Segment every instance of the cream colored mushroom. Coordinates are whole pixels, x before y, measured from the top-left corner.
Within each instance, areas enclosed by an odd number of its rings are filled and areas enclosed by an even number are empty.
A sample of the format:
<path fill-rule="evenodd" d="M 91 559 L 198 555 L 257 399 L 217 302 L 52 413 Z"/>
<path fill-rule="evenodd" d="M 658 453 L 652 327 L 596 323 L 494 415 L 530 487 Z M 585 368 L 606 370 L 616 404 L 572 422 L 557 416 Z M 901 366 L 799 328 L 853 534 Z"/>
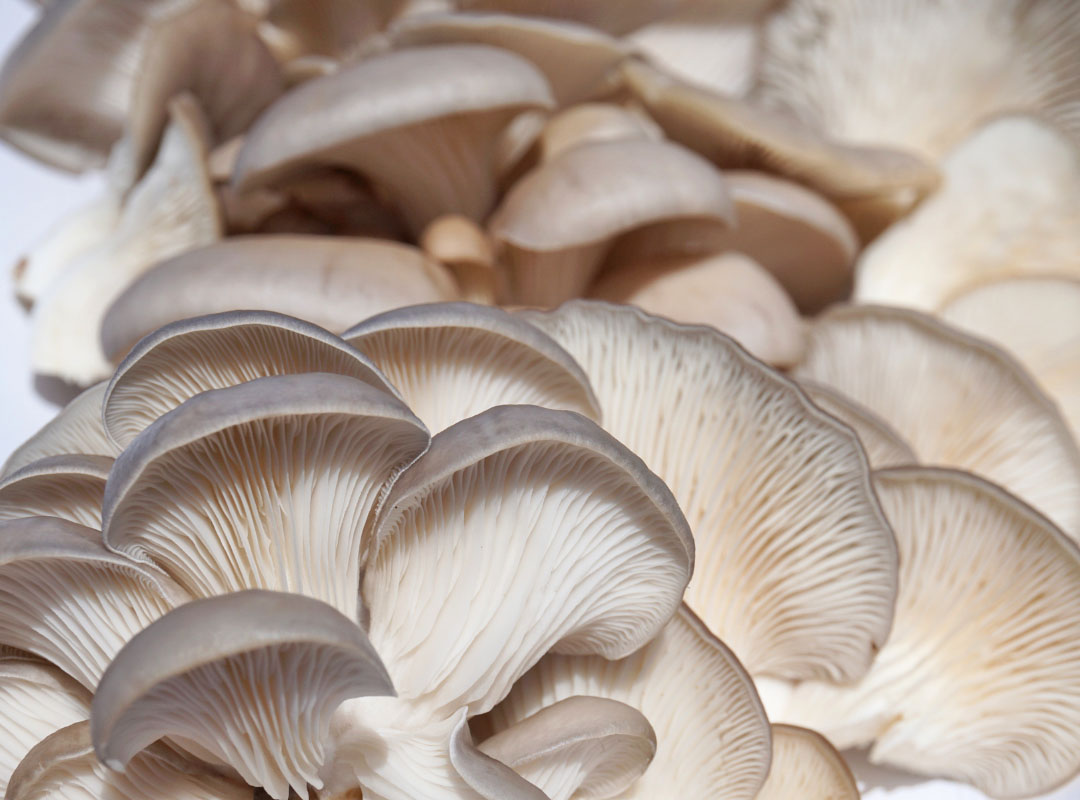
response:
<path fill-rule="evenodd" d="M 871 468 L 876 469 L 917 463 L 918 459 L 910 446 L 887 422 L 868 408 L 829 386 L 807 379 L 800 379 L 799 385 L 814 403 L 825 411 L 851 427 L 856 433 L 866 452 Z"/>
<path fill-rule="evenodd" d="M 550 161 L 569 149 L 588 143 L 627 139 L 663 140 L 663 134 L 659 127 L 644 114 L 633 109 L 609 103 L 594 102 L 577 104 L 553 115 L 545 124 L 539 135 L 540 160 Z"/>
<path fill-rule="evenodd" d="M 772 725 L 773 758 L 768 779 L 756 800 L 790 800 L 797 797 L 803 800 L 859 800 L 860 796 L 854 777 L 843 758 L 824 737 L 814 731 L 789 725 Z"/>
<path fill-rule="evenodd" d="M 445 215 L 434 220 L 425 228 L 420 238 L 420 246 L 429 257 L 447 266 L 454 275 L 461 292 L 462 299 L 474 303 L 494 304 L 496 294 L 496 268 L 493 247 L 485 232 L 475 222 L 461 215 Z"/>
<path fill-rule="evenodd" d="M 46 457 L 33 462 L 0 480 L 0 520 L 37 516 L 57 517 L 95 529 L 101 528 L 101 508 L 105 484 L 114 459 L 104 456 L 71 454 Z"/>

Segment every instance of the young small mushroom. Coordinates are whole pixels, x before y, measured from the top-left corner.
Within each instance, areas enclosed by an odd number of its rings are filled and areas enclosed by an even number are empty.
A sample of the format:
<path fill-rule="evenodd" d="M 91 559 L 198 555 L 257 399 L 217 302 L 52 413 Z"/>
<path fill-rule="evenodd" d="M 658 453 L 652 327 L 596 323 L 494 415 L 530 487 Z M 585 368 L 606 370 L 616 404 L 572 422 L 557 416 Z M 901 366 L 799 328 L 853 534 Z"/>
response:
<path fill-rule="evenodd" d="M 808 378 L 827 385 L 858 402 L 887 421 L 910 446 L 921 463 L 962 468 L 992 480 L 1041 510 L 1072 536 L 1080 536 L 1080 453 L 1060 412 L 1017 361 L 991 343 L 972 337 L 931 317 L 906 309 L 872 306 L 836 306 L 817 318 L 809 330 L 806 358 L 793 372 L 798 379 Z"/>
<path fill-rule="evenodd" d="M 452 272 L 459 286 L 462 300 L 474 303 L 494 304 L 496 295 L 496 269 L 494 249 L 486 233 L 473 221 L 461 215 L 445 215 L 435 219 L 424 229 L 419 241 L 421 247 L 430 258 L 443 264 Z"/>
<path fill-rule="evenodd" d="M 342 334 L 342 338 L 372 360 L 431 431 L 438 432 L 461 420 L 498 405 L 527 404 L 574 411 L 599 421 L 600 411 L 588 379 L 570 355 L 552 339 L 523 320 L 497 308 L 461 303 L 443 303 L 408 307 L 373 316 Z"/>
<path fill-rule="evenodd" d="M 612 103 L 593 102 L 577 104 L 553 115 L 545 124 L 539 135 L 540 161 L 551 161 L 564 152 L 587 143 L 627 139 L 662 140 L 663 134 L 659 127 L 642 112 Z"/>
<path fill-rule="evenodd" d="M 114 459 L 104 456 L 72 454 L 45 457 L 27 465 L 0 480 L 0 520 L 37 516 L 56 517 L 95 529 L 101 528 L 101 507 L 106 481 Z"/>
<path fill-rule="evenodd" d="M 773 756 L 769 776 L 756 800 L 790 800 L 795 797 L 804 800 L 857 800 L 861 797 L 855 779 L 843 758 L 823 736 L 806 728 L 778 724 L 772 726 Z"/>

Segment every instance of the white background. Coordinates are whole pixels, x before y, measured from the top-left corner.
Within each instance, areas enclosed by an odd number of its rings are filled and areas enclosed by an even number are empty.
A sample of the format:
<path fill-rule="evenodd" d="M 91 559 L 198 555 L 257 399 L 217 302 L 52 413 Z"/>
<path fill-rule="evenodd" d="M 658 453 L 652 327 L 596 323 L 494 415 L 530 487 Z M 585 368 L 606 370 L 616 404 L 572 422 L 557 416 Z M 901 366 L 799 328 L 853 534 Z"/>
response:
<path fill-rule="evenodd" d="M 102 180 L 96 175 L 73 177 L 41 166 L 24 158 L 0 143 L 0 271 L 3 275 L 0 285 L 0 461 L 55 413 L 55 407 L 37 397 L 33 390 L 29 364 L 30 332 L 26 315 L 12 297 L 11 272 L 17 260 L 65 214 L 85 204 L 102 190 Z M 983 796 L 969 788 L 941 781 L 924 782 L 911 777 L 869 767 L 853 757 L 857 771 L 870 782 L 865 797 L 869 800 L 892 798 L 896 800 L 982 800 Z M 33 21 L 35 13 L 33 4 L 24 0 L 0 0 L 0 53 L 8 52 Z M 1080 800 L 1079 781 L 1046 798 L 1056 800 Z"/>

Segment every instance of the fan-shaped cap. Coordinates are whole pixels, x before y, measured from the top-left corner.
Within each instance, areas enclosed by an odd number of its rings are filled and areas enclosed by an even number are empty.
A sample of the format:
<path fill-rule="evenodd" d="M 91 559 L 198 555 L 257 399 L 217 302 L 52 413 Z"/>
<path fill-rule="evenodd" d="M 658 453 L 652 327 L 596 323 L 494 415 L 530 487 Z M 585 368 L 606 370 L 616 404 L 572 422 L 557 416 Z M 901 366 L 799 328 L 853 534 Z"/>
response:
<path fill-rule="evenodd" d="M 631 51 L 628 45 L 592 27 L 562 20 L 497 13 L 465 13 L 420 14 L 401 18 L 391 26 L 389 33 L 394 46 L 404 47 L 464 43 L 492 45 L 515 53 L 532 63 L 544 74 L 557 106 L 567 106 L 586 99 L 600 89 L 606 76 Z"/>
<path fill-rule="evenodd" d="M 917 311 L 873 306 L 837 306 L 820 316 L 810 328 L 806 358 L 795 370 L 796 376 L 825 383 L 881 416 L 907 441 L 921 463 L 963 468 L 991 479 L 1046 513 L 1070 535 L 1080 536 L 1080 452 L 1058 410 L 1017 362 L 988 342 L 967 335 Z"/>
<path fill-rule="evenodd" d="M 341 237 L 269 236 L 240 237 L 185 253 L 159 265 L 129 287 L 109 309 L 102 326 L 102 342 L 107 357 L 118 362 L 140 338 L 163 325 L 190 317 L 239 309 L 268 310 L 304 319 L 336 333 L 373 314 L 404 305 L 457 299 L 458 293 L 453 279 L 442 266 L 427 259 L 418 249 L 392 242 Z"/>
<path fill-rule="evenodd" d="M 267 377 L 196 395 L 148 426 L 118 458 L 105 491 L 104 536 L 108 546 L 138 559 L 153 558 L 196 598 L 245 589 L 270 589 L 301 593 L 321 600 L 357 620 L 361 537 L 389 479 L 426 449 L 430 434 L 398 399 L 352 377 L 323 373 Z"/>
<path fill-rule="evenodd" d="M 877 472 L 874 483 L 896 532 L 901 556 L 900 590 L 893 633 L 863 680 L 847 687 L 808 683 L 800 684 L 774 716 L 818 729 L 839 747 L 874 743 L 871 761 L 965 781 L 993 797 L 1028 797 L 1048 792 L 1080 771 L 1080 550 L 1049 521 L 1001 489 L 974 476 L 956 471 L 916 467 Z"/>
<path fill-rule="evenodd" d="M 829 386 L 807 379 L 801 379 L 798 384 L 816 405 L 852 428 L 863 446 L 872 469 L 880 469 L 892 466 L 915 464 L 918 460 L 910 446 L 886 421 L 868 408 Z"/>
<path fill-rule="evenodd" d="M 182 797 L 188 800 L 253 800 L 253 791 L 238 781 L 228 779 L 188 760 L 163 743 L 154 745 L 138 755 L 130 762 L 122 775 L 109 770 L 96 756 L 91 741 L 90 722 L 81 721 L 56 731 L 34 746 L 11 776 L 7 800 L 42 800 L 48 798 L 67 800 L 89 797 L 132 797 L 149 796 Z"/>
<path fill-rule="evenodd" d="M 466 714 L 461 712 L 451 735 L 449 753 L 450 761 L 460 777 L 472 791 L 485 800 L 554 800 L 538 787 L 523 778 L 508 765 L 477 748 L 473 741 Z"/>
<path fill-rule="evenodd" d="M 59 518 L 29 517 L 0 522 L 0 640 L 53 662 L 89 689 L 94 689 L 105 668 L 128 639 L 163 614 L 190 598 L 169 577 L 152 565 L 134 562 L 103 547 L 98 532 Z"/>
<path fill-rule="evenodd" d="M 117 227 L 105 240 L 71 264 L 35 305 L 33 317 L 32 365 L 37 373 L 84 385 L 107 377 L 111 370 L 99 340 L 100 325 L 110 305 L 132 281 L 162 259 L 191 248 L 207 244 L 221 237 L 221 225 L 206 166 L 206 140 L 200 111 L 188 95 L 171 103 L 172 119 L 152 168 L 134 188 L 125 202 Z"/>
<path fill-rule="evenodd" d="M 508 271 L 508 294 L 516 302 L 548 306 L 583 293 L 615 238 L 643 225 L 690 218 L 708 220 L 712 225 L 731 226 L 734 212 L 724 179 L 716 169 L 691 151 L 668 142 L 627 139 L 578 146 L 545 163 L 517 182 L 489 221 L 489 230 L 502 248 Z"/>
<path fill-rule="evenodd" d="M 48 456 L 31 463 L 0 480 L 0 520 L 34 516 L 57 517 L 96 529 L 101 527 L 101 507 L 106 481 L 114 459 L 104 456 L 80 455 Z"/>
<path fill-rule="evenodd" d="M 792 300 L 772 275 L 749 257 L 737 252 L 726 252 L 717 255 L 613 266 L 604 273 L 590 291 L 592 298 L 635 305 L 650 313 L 685 323 L 709 325 L 732 337 L 757 358 L 774 365 L 789 366 L 801 360 L 804 348 L 804 325 Z"/>
<path fill-rule="evenodd" d="M 880 2 L 796 0 L 769 17 L 763 29 L 756 99 L 789 110 L 830 135 L 848 141 L 880 142 L 939 157 L 984 120 L 1008 112 L 1034 113 L 1065 125 L 1080 142 L 1080 129 L 1075 114 L 1080 98 L 1080 81 L 1075 70 L 1075 54 L 1080 46 L 1080 10 L 1071 2 L 1026 3 L 1009 0 L 971 4 L 959 0 L 930 4 L 891 0 Z"/>
<path fill-rule="evenodd" d="M 1080 289 L 1080 280 L 1054 277 L 1020 277 L 995 282 L 976 287 L 955 298 L 940 313 L 944 320 L 976 335 L 998 343 L 1017 357 L 1058 405 L 1075 438 L 1080 440 Z"/>
<path fill-rule="evenodd" d="M 483 753 L 510 767 L 541 789 L 552 800 L 569 800 L 574 796 L 611 797 L 620 795 L 645 772 L 656 750 L 656 736 L 647 719 L 636 709 L 618 701 L 597 697 L 573 696 L 545 707 L 482 742 L 479 748 Z"/>
<path fill-rule="evenodd" d="M 61 455 L 79 454 L 115 457 L 120 451 L 106 434 L 102 421 L 102 406 L 107 384 L 102 382 L 87 389 L 72 400 L 49 422 L 9 456 L 0 475 L 5 477 L 42 458 Z"/>
<path fill-rule="evenodd" d="M 612 103 L 593 102 L 577 104 L 553 115 L 545 124 L 539 136 L 540 158 L 544 161 L 549 161 L 566 151 L 583 144 L 624 139 L 663 140 L 663 131 L 642 112 Z"/>
<path fill-rule="evenodd" d="M 261 377 L 312 372 L 332 373 L 349 376 L 390 394 L 397 393 L 366 357 L 323 329 L 297 319 L 270 312 L 238 311 L 184 320 L 164 326 L 141 340 L 116 370 L 105 394 L 103 417 L 109 436 L 123 448 L 130 444 L 134 437 L 159 417 L 201 392 L 232 386 Z"/>
<path fill-rule="evenodd" d="M 371 615 L 369 634 L 388 666 L 400 695 L 423 707 L 451 712 L 465 705 L 475 714 L 488 710 L 505 695 L 512 683 L 550 649 L 618 658 L 636 650 L 659 631 L 677 607 L 693 567 L 693 540 L 669 491 L 637 457 L 592 422 L 577 414 L 528 406 L 500 406 L 460 422 L 434 437 L 430 450 L 398 478 L 386 499 L 376 530 L 361 592 Z"/>
<path fill-rule="evenodd" d="M 773 756 L 769 776 L 756 800 L 790 800 L 794 798 L 824 798 L 828 800 L 859 800 L 860 796 L 854 777 L 843 758 L 823 736 L 808 729 L 786 725 L 772 725 Z"/>
<path fill-rule="evenodd" d="M 641 62 L 627 61 L 621 69 L 627 87 L 671 138 L 697 151 L 724 168 L 762 169 L 794 179 L 833 199 L 877 196 L 901 189 L 914 189 L 917 198 L 936 188 L 939 178 L 933 165 L 909 153 L 882 148 L 841 145 L 789 117 L 736 98 L 729 97 L 679 81 Z"/>
<path fill-rule="evenodd" d="M 752 358 L 727 337 L 710 328 L 678 325 L 631 308 L 577 300 L 549 313 L 521 312 L 565 347 L 585 369 L 600 400 L 606 429 L 640 456 L 668 484 L 691 525 L 698 548 L 698 565 L 685 600 L 753 673 L 798 679 L 814 676 L 847 681 L 863 673 L 888 633 L 896 589 L 896 545 L 871 488 L 867 462 L 854 432 L 815 407 L 791 382 Z"/>
<path fill-rule="evenodd" d="M 261 786 L 276 800 L 286 800 L 290 789 L 306 799 L 308 784 L 322 788 L 316 772 L 322 763 L 332 711 L 345 699 L 362 695 L 393 696 L 394 688 L 367 636 L 355 623 L 324 603 L 300 595 L 252 590 L 191 602 L 167 615 L 132 639 L 111 663 L 93 698 L 91 728 L 96 753 L 107 766 L 122 770 L 137 753 L 162 736 L 179 736 L 193 741 L 233 767 L 252 785 Z"/>
<path fill-rule="evenodd" d="M 462 299 L 476 303 L 493 304 L 495 300 L 496 285 L 495 256 L 493 247 L 485 231 L 473 221 L 461 215 L 451 214 L 435 218 L 424 230 L 420 238 L 420 246 L 429 257 L 447 266 L 454 275 L 462 294 Z"/>
<path fill-rule="evenodd" d="M 463 303 L 447 303 L 407 307 L 372 317 L 343 334 L 343 338 L 369 357 L 400 391 L 408 405 L 434 433 L 495 405 L 528 404 L 574 411 L 598 421 L 601 414 L 588 380 L 578 364 L 552 339 L 523 320 L 497 308 Z"/>
<path fill-rule="evenodd" d="M 0 656 L 0 791 L 6 791 L 9 778 L 34 743 L 63 727 L 89 718 L 91 697 L 90 692 L 56 667 L 43 661 L 26 657 Z"/>
<path fill-rule="evenodd" d="M 608 697 L 640 710 L 655 729 L 656 753 L 643 776 L 617 796 L 626 800 L 664 797 L 675 791 L 688 797 L 720 797 L 742 800 L 754 799 L 766 778 L 771 758 L 770 729 L 752 680 L 729 650 L 683 605 L 665 629 L 640 651 L 615 662 L 596 656 L 548 655 L 516 684 L 508 697 L 483 720 L 499 732 L 491 741 L 510 734 L 533 715 L 566 703 L 577 695 Z"/>
<path fill-rule="evenodd" d="M 383 185 L 417 234 L 437 215 L 457 212 L 478 220 L 485 216 L 494 200 L 493 154 L 496 137 L 514 115 L 528 109 L 549 107 L 552 101 L 546 80 L 530 63 L 508 51 L 483 45 L 446 45 L 407 49 L 375 56 L 294 88 L 262 115 L 249 131 L 238 160 L 234 181 L 241 189 L 265 186 L 308 165 L 329 164 L 355 169 Z"/>
<path fill-rule="evenodd" d="M 1076 254 L 1080 247 L 1080 146 L 1043 122 L 1031 118 L 1013 117 L 991 121 L 953 149 L 943 161 L 944 185 L 908 217 L 888 230 L 862 253 L 857 267 L 855 297 L 861 302 L 875 302 L 934 311 L 973 286 L 998 279 L 1023 275 L 1054 274 L 1080 277 Z"/>

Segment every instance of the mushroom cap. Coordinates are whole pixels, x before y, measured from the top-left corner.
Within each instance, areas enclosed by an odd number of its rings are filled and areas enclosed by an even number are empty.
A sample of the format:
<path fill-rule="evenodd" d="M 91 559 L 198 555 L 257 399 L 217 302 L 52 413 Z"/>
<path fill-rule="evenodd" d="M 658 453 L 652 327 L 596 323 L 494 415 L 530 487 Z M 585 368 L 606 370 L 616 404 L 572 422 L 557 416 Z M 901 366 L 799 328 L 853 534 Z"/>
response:
<path fill-rule="evenodd" d="M 646 770 L 656 751 L 656 736 L 651 726 L 641 712 L 626 704 L 608 698 L 573 696 L 544 707 L 530 716 L 484 740 L 478 747 L 483 753 L 510 767 L 543 790 L 550 800 L 568 800 L 572 797 L 615 797 L 626 791 Z"/>
<path fill-rule="evenodd" d="M 586 99 L 600 88 L 604 79 L 631 50 L 627 44 L 592 27 L 568 21 L 499 13 L 477 13 L 460 12 L 420 14 L 401 18 L 390 26 L 389 35 L 395 47 L 410 47 L 465 43 L 491 45 L 517 54 L 535 65 L 546 78 L 557 106 L 568 106 Z"/>
<path fill-rule="evenodd" d="M 721 797 L 739 800 L 754 799 L 766 778 L 771 758 L 770 727 L 750 677 L 730 651 L 712 635 L 684 604 L 661 633 L 636 653 L 615 662 L 598 656 L 548 655 L 516 683 L 509 696 L 484 719 L 501 736 L 509 735 L 523 720 L 576 696 L 611 698 L 641 711 L 655 731 L 656 753 L 644 774 L 618 797 L 631 800 L 669 796 L 674 789 L 688 797 Z"/>
<path fill-rule="evenodd" d="M 621 0 L 617 3 L 583 3 L 578 0 L 459 0 L 462 8 L 482 10 L 497 10 L 514 14 L 537 15 L 575 21 L 584 25 L 618 35 L 626 34 L 639 27 L 672 14 L 681 7 L 689 4 L 690 0 Z"/>
<path fill-rule="evenodd" d="M 676 610 L 693 567 L 693 539 L 668 489 L 636 456 L 592 422 L 577 414 L 528 406 L 500 406 L 458 423 L 434 437 L 430 449 L 398 477 L 382 507 L 366 566 L 362 594 L 370 615 L 369 635 L 385 661 L 401 697 L 441 718 L 466 705 L 471 715 L 487 711 L 506 695 L 514 681 L 550 650 L 618 658 L 636 650 L 656 634 Z"/>
<path fill-rule="evenodd" d="M 773 757 L 769 777 L 756 800 L 789 800 L 794 797 L 807 798 L 826 798 L 830 800 L 857 800 L 861 797 L 855 779 L 843 758 L 823 736 L 806 728 L 780 724 L 772 726 Z"/>
<path fill-rule="evenodd" d="M 550 161 L 566 151 L 583 144 L 624 139 L 663 140 L 663 131 L 642 112 L 612 103 L 580 103 L 556 113 L 547 120 L 540 134 L 541 161 Z"/>
<path fill-rule="evenodd" d="M 53 732 L 33 747 L 11 776 L 7 800 L 43 800 L 49 798 L 76 800 L 81 797 L 128 797 L 151 796 L 180 797 L 190 800 L 252 800 L 254 794 L 250 788 L 206 769 L 181 756 L 164 743 L 153 745 L 132 760 L 122 774 L 110 770 L 96 758 L 91 741 L 91 723 L 80 721 Z"/>
<path fill-rule="evenodd" d="M 750 258 L 736 251 L 708 256 L 610 267 L 590 290 L 590 296 L 611 302 L 635 305 L 649 313 L 689 324 L 709 325 L 735 339 L 755 357 L 772 365 L 789 366 L 799 362 L 804 350 L 804 325 L 790 297 L 770 273 Z"/>
<path fill-rule="evenodd" d="M 597 421 L 601 414 L 585 373 L 566 351 L 543 332 L 501 309 L 465 303 L 445 303 L 406 307 L 371 317 L 342 334 L 345 340 L 372 360 L 392 384 L 398 388 L 409 407 L 434 433 L 496 405 L 525 404 L 575 411 Z"/>
<path fill-rule="evenodd" d="M 437 218 L 427 225 L 419 239 L 420 246 L 429 257 L 447 266 L 454 276 L 461 291 L 462 299 L 469 302 L 489 304 L 495 303 L 496 283 L 496 270 L 494 249 L 486 233 L 476 222 L 460 214 L 448 214 Z"/>
<path fill-rule="evenodd" d="M 106 434 L 102 420 L 102 406 L 107 384 L 102 382 L 85 390 L 67 404 L 56 416 L 10 455 L 0 471 L 0 477 L 6 477 L 34 462 L 45 457 L 73 454 L 96 455 L 114 457 L 119 454 L 119 449 Z"/>
<path fill-rule="evenodd" d="M 449 754 L 451 762 L 458 774 L 468 787 L 485 800 L 555 800 L 546 793 L 522 777 L 509 766 L 484 752 L 474 744 L 467 717 L 464 712 L 460 712 L 458 721 L 453 730 L 450 742 Z"/>
<path fill-rule="evenodd" d="M 679 325 L 629 307 L 575 300 L 551 312 L 519 312 L 563 345 L 584 368 L 599 398 L 606 429 L 641 457 L 670 487 L 696 536 L 698 565 L 685 597 L 688 604 L 732 648 L 751 673 L 798 679 L 813 677 L 850 681 L 863 673 L 888 634 L 896 588 L 896 545 L 872 490 L 866 458 L 854 432 L 814 406 L 792 382 L 751 357 L 729 338 L 711 328 Z"/>
<path fill-rule="evenodd" d="M 799 379 L 799 386 L 816 405 L 854 430 L 863 446 L 872 469 L 881 469 L 887 467 L 914 464 L 919 461 L 910 446 L 886 421 L 868 408 L 829 386 L 807 379 Z"/>
<path fill-rule="evenodd" d="M 72 454 L 46 457 L 31 463 L 0 480 L 0 519 L 13 519 L 21 517 L 40 516 L 56 517 L 97 529 L 101 527 L 101 507 L 106 481 L 114 459 L 104 456 Z"/>
<path fill-rule="evenodd" d="M 142 336 L 166 324 L 189 317 L 247 308 L 273 311 L 304 319 L 336 333 L 373 314 L 404 305 L 457 299 L 457 288 L 450 273 L 413 247 L 386 241 L 314 236 L 259 236 L 239 237 L 182 254 L 164 262 L 135 282 L 112 304 L 102 325 L 102 342 L 107 357 L 118 362 Z"/>
<path fill-rule="evenodd" d="M 246 589 L 269 589 L 299 593 L 325 601 L 352 619 L 357 619 L 361 538 L 388 479 L 426 450 L 430 437 L 425 427 L 398 399 L 354 378 L 324 372 L 266 377 L 196 395 L 151 424 L 120 454 L 107 485 L 103 512 L 105 541 L 111 549 L 158 563 L 196 598 Z"/>
<path fill-rule="evenodd" d="M 0 640 L 52 662 L 92 691 L 108 664 L 128 639 L 152 621 L 190 598 L 165 574 L 152 565 L 134 562 L 103 547 L 99 532 L 65 520 L 49 517 L 30 517 L 0 522 Z"/>
<path fill-rule="evenodd" d="M 1075 255 L 1080 248 L 1080 145 L 1035 118 L 1007 117 L 991 121 L 955 147 L 943 160 L 944 185 L 908 217 L 881 235 L 860 256 L 856 276 L 855 298 L 860 302 L 874 302 L 935 311 L 971 287 L 994 280 L 1023 275 L 1052 274 L 1080 277 L 1080 262 Z"/>
<path fill-rule="evenodd" d="M 968 782 L 992 797 L 1028 797 L 1048 792 L 1080 771 L 1080 549 L 1047 519 L 1001 489 L 973 475 L 952 470 L 912 467 L 876 472 L 875 486 L 895 530 L 901 555 L 900 590 L 892 635 L 863 680 L 846 687 L 807 682 L 795 688 L 785 707 L 773 710 L 773 716 L 818 729 L 840 748 L 872 742 L 871 761 Z"/>
<path fill-rule="evenodd" d="M 236 311 L 184 320 L 166 325 L 143 338 L 118 367 L 107 387 L 103 403 L 103 418 L 107 433 L 122 448 L 155 420 L 197 394 L 273 375 L 323 372 L 349 376 L 394 396 L 397 392 L 366 357 L 329 332 L 301 320 L 271 312 Z"/>
<path fill-rule="evenodd" d="M 344 699 L 364 695 L 393 695 L 394 689 L 380 659 L 360 627 L 328 605 L 301 595 L 253 590 L 193 601 L 176 609 L 131 639 L 109 666 L 95 694 L 92 706 L 91 731 L 97 757 L 111 768 L 123 770 L 135 755 L 162 736 L 179 736 L 193 741 L 233 766 L 252 786 L 262 786 L 274 800 L 286 800 L 291 789 L 306 800 L 308 784 L 321 788 L 318 772 L 329 735 L 329 716 Z"/>
<path fill-rule="evenodd" d="M 953 299 L 940 313 L 944 320 L 977 336 L 996 342 L 1011 353 L 1023 364 L 1058 405 L 1075 438 L 1080 440 L 1080 294 L 1080 280 L 1061 277 L 1016 277 L 975 287 Z"/>
<path fill-rule="evenodd" d="M 909 444 L 921 463 L 966 469 L 992 480 L 1041 510 L 1071 535 L 1080 537 L 1080 453 L 1058 409 L 1013 358 L 988 342 L 972 337 L 916 311 L 876 306 L 836 306 L 817 318 L 809 329 L 806 357 L 793 373 L 800 379 L 807 378 L 826 384 L 883 417 Z"/>

